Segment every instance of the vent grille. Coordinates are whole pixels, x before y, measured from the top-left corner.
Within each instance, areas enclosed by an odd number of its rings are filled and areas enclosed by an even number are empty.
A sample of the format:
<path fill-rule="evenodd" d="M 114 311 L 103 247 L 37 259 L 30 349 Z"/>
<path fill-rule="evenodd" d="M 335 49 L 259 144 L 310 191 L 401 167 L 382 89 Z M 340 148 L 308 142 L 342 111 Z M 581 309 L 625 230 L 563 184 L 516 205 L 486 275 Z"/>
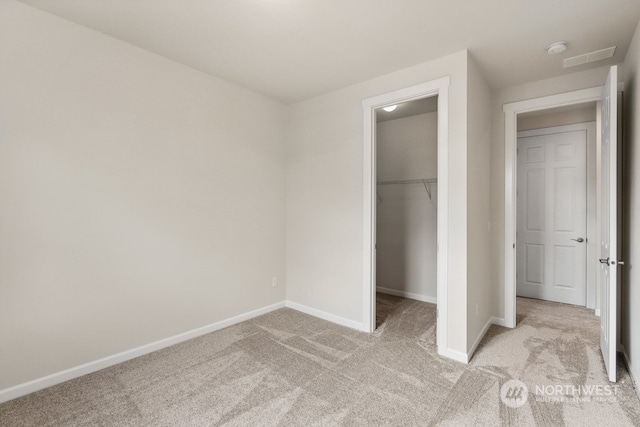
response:
<path fill-rule="evenodd" d="M 572 67 L 606 59 L 613 57 L 613 56 L 617 47 L 613 46 L 608 48 L 584 54 L 564 59 L 563 62 L 563 67 L 566 68 Z"/>

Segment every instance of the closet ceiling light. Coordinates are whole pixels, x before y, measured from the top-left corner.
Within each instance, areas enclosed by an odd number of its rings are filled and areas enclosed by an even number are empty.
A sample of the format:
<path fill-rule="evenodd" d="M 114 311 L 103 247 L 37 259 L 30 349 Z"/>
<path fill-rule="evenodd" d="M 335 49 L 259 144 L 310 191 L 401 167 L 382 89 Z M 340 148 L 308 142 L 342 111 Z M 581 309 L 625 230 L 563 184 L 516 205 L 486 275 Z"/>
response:
<path fill-rule="evenodd" d="M 385 111 L 390 112 L 394 111 L 397 107 L 397 105 L 390 105 L 392 106 L 383 107 L 383 108 Z"/>
<path fill-rule="evenodd" d="M 546 48 L 547 52 L 549 55 L 553 55 L 558 54 L 564 52 L 567 48 L 567 42 L 563 41 L 559 41 L 561 42 L 556 42 L 551 44 Z"/>

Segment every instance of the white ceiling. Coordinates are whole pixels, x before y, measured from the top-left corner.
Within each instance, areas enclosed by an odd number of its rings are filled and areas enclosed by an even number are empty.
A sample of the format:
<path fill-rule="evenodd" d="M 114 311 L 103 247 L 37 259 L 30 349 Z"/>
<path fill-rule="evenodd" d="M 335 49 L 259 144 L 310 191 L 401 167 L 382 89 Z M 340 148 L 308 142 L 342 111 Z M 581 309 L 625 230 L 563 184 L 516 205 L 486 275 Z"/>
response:
<path fill-rule="evenodd" d="M 21 0 L 26 3 L 64 18 L 287 103 L 302 100 L 380 75 L 437 58 L 467 48 L 478 63 L 492 87 L 513 85 L 622 61 L 640 16 L 640 1 L 635 0 L 125 0 Z M 565 70 L 561 67 L 561 59 L 616 45 L 615 58 Z M 546 55 L 545 46 L 559 40 L 567 40 L 570 46 L 565 53 L 552 57 Z"/>
<path fill-rule="evenodd" d="M 382 107 L 376 110 L 376 122 L 378 123 L 390 120 L 394 120 L 437 111 L 438 96 L 431 96 L 431 97 L 410 101 L 404 103 L 398 104 L 396 109 L 390 112 L 385 111 Z"/>
<path fill-rule="evenodd" d="M 586 102 L 586 103 L 557 107 L 518 114 L 518 119 L 525 118 L 530 118 L 569 113 L 573 113 L 587 111 L 594 111 L 593 115 L 596 116 L 595 110 L 597 106 L 597 102 Z"/>

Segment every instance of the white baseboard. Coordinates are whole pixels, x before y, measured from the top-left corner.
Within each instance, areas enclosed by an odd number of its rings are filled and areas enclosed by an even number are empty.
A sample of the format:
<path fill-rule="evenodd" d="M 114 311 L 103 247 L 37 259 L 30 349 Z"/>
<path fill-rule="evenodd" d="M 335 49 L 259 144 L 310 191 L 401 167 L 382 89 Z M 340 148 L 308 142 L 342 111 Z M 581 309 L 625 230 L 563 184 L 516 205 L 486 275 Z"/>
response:
<path fill-rule="evenodd" d="M 382 293 L 402 297 L 415 300 L 436 304 L 437 302 L 437 298 L 419 294 L 403 291 L 382 287 L 376 287 L 376 291 Z"/>
<path fill-rule="evenodd" d="M 466 357 L 467 355 L 467 360 L 471 360 L 471 359 L 477 348 L 487 332 L 490 327 L 493 323 L 493 319 L 494 318 L 490 317 L 485 324 L 471 347 L 468 351 Z"/>
<path fill-rule="evenodd" d="M 360 331 L 368 332 L 364 327 L 362 323 L 345 318 L 335 315 L 313 308 L 292 301 L 286 300 L 286 307 L 302 312 L 321 319 Z"/>
<path fill-rule="evenodd" d="M 444 349 L 442 350 L 438 348 L 438 354 L 444 357 L 466 364 L 468 364 L 469 360 L 469 358 L 467 354 L 455 350 L 449 349 Z"/>
<path fill-rule="evenodd" d="M 492 317 L 491 319 L 491 323 L 498 326 L 507 327 L 505 319 L 503 318 Z"/>
<path fill-rule="evenodd" d="M 66 381 L 91 373 L 197 337 L 222 329 L 281 308 L 286 307 L 347 327 L 360 331 L 369 332 L 364 328 L 362 323 L 316 309 L 291 301 L 283 301 L 205 326 L 110 356 L 24 383 L 6 389 L 0 390 L 0 403 L 8 401 Z M 504 325 L 504 319 L 492 317 L 483 328 L 475 343 L 467 354 L 451 349 L 437 350 L 440 355 L 462 363 L 468 363 L 491 324 Z M 637 377 L 632 373 L 634 381 Z M 410 296 L 408 298 L 417 299 Z"/>
<path fill-rule="evenodd" d="M 194 338 L 225 328 L 281 308 L 285 307 L 284 301 L 245 313 L 202 327 L 129 350 L 109 356 L 75 367 L 40 378 L 0 390 L 0 403 L 8 401 L 60 383 L 94 372 L 182 342 Z"/>
<path fill-rule="evenodd" d="M 599 317 L 601 316 L 601 312 L 600 309 L 595 309 L 595 316 Z"/>
<path fill-rule="evenodd" d="M 634 389 L 640 398 L 640 389 L 639 391 L 638 387 L 640 384 L 639 379 L 640 381 L 640 377 L 637 376 L 635 370 L 634 366 L 631 363 L 626 350 L 624 346 L 622 344 L 621 347 L 622 353 L 630 375 L 633 385 Z"/>
<path fill-rule="evenodd" d="M 507 325 L 504 318 L 490 317 L 487 321 L 471 348 L 469 350 L 466 356 L 467 362 L 470 361 L 477 348 L 488 331 L 491 325 L 503 326 Z"/>

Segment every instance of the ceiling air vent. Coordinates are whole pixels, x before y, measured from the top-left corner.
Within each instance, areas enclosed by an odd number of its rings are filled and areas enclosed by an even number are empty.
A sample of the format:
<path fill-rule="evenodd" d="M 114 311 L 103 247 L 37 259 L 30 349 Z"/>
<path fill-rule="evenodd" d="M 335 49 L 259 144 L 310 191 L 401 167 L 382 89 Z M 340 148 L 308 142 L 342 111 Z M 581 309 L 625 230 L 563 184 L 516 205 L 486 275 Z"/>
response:
<path fill-rule="evenodd" d="M 613 57 L 616 47 L 614 46 L 608 48 L 584 54 L 565 59 L 563 61 L 563 67 L 566 68 L 572 67 Z"/>

